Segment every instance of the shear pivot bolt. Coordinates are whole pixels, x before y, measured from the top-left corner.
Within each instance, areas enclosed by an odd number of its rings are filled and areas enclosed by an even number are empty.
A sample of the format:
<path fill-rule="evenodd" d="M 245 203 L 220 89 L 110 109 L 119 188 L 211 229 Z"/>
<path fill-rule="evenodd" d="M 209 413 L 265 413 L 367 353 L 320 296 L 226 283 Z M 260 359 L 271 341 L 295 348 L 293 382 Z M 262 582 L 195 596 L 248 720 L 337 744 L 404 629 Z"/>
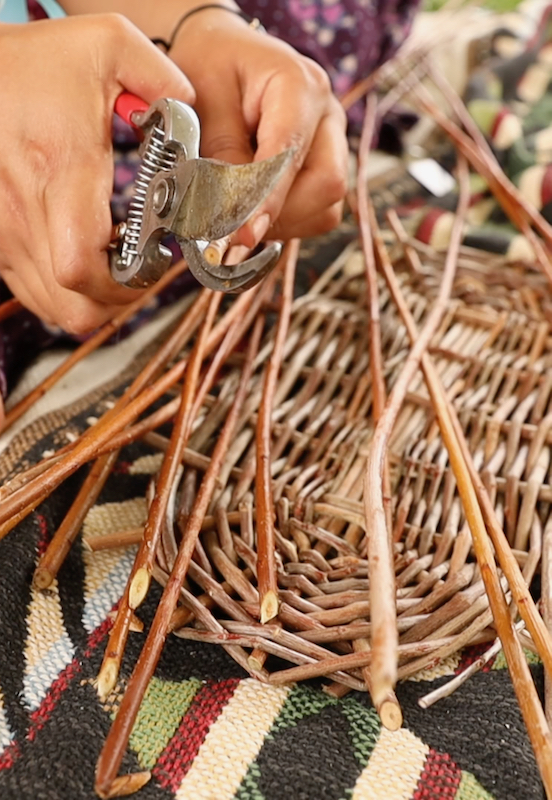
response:
<path fill-rule="evenodd" d="M 159 180 L 153 192 L 153 201 L 152 203 L 154 212 L 159 216 L 165 216 L 168 212 L 171 205 L 173 193 L 173 186 L 172 182 L 164 178 Z"/>

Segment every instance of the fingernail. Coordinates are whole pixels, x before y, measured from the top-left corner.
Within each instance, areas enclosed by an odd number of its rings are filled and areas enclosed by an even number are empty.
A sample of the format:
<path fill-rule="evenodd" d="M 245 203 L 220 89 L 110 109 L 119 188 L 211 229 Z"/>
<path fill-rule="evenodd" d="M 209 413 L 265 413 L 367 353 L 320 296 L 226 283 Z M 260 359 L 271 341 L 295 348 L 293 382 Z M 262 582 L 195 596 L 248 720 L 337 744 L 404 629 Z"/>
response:
<path fill-rule="evenodd" d="M 255 245 L 260 242 L 270 227 L 271 221 L 269 213 L 263 213 L 253 220 L 250 227 L 255 241 Z"/>

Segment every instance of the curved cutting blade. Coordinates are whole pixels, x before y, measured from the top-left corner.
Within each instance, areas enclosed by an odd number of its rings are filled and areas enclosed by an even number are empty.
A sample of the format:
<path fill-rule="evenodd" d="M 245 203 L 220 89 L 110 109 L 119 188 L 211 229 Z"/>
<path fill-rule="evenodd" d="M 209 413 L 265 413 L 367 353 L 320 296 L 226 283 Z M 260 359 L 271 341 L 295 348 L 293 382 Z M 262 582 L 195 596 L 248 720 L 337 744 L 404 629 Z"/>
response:
<path fill-rule="evenodd" d="M 231 165 L 209 159 L 200 159 L 184 162 L 176 168 L 176 185 L 186 187 L 182 202 L 171 220 L 170 229 L 178 238 L 213 241 L 228 236 L 243 225 L 268 196 L 282 176 L 293 158 L 293 150 L 289 149 L 264 161 L 240 165 Z"/>
<path fill-rule="evenodd" d="M 181 243 L 182 252 L 190 271 L 201 285 L 213 290 L 231 294 L 241 293 L 255 285 L 274 269 L 280 257 L 282 246 L 275 242 L 268 245 L 260 252 L 245 261 L 235 265 L 223 265 L 215 266 L 208 263 L 203 256 L 201 249 L 194 241 L 186 240 Z"/>

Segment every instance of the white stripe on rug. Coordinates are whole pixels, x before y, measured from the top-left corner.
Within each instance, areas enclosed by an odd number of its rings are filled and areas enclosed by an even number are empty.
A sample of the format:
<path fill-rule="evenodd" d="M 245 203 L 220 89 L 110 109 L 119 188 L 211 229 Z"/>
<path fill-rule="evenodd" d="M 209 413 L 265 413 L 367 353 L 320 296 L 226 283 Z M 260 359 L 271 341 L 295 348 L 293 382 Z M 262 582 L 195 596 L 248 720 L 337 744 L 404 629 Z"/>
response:
<path fill-rule="evenodd" d="M 290 691 L 290 687 L 271 687 L 252 679 L 243 679 L 209 731 L 189 771 L 183 780 L 176 794 L 176 800 L 231 800 L 238 789 L 251 763 L 257 756 L 274 721 L 279 714 Z"/>
<path fill-rule="evenodd" d="M 382 728 L 379 738 L 367 764 L 357 780 L 352 795 L 352 800 L 410 800 L 418 784 L 430 748 L 405 728 L 395 732 Z"/>

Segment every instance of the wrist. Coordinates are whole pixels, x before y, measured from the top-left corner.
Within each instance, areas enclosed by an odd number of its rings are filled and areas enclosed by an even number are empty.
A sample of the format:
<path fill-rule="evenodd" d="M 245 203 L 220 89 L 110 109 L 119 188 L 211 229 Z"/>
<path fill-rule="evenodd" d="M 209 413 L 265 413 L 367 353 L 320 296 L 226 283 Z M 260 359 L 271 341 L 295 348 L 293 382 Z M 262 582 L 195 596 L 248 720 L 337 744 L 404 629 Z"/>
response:
<path fill-rule="evenodd" d="M 199 0 L 191 0 L 182 14 L 176 22 L 169 39 L 152 39 L 156 44 L 160 44 L 169 52 L 177 43 L 186 32 L 192 37 L 194 31 L 200 30 L 211 29 L 216 25 L 223 25 L 226 29 L 230 24 L 247 25 L 262 29 L 262 26 L 258 20 L 251 18 L 240 10 L 239 6 L 232 0 L 214 0 L 214 2 L 199 2 Z"/>

